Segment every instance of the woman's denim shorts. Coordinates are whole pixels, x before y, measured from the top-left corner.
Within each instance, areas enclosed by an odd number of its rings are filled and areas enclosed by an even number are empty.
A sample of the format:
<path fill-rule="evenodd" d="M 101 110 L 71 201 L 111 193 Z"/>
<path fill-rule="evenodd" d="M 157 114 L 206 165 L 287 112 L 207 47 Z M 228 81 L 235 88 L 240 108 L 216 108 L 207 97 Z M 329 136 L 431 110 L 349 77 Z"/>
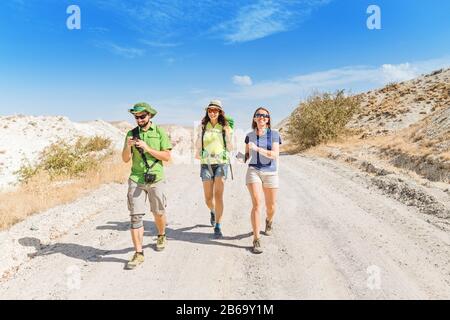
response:
<path fill-rule="evenodd" d="M 207 181 L 212 180 L 216 177 L 220 177 L 223 176 L 226 180 L 228 173 L 228 164 L 211 164 L 211 167 L 207 164 L 201 164 L 200 176 L 202 180 L 203 181 Z"/>

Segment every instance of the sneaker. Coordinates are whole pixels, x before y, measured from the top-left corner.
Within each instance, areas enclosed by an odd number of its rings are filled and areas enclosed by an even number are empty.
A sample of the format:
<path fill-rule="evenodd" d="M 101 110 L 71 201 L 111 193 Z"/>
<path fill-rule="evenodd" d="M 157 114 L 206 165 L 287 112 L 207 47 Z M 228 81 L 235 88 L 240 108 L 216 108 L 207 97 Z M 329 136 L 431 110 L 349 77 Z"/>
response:
<path fill-rule="evenodd" d="M 213 226 L 214 228 L 215 224 L 215 214 L 212 210 L 210 213 L 211 218 L 210 216 L 210 220 L 211 226 Z"/>
<path fill-rule="evenodd" d="M 258 254 L 262 253 L 263 251 L 261 247 L 260 240 L 259 238 L 253 241 L 253 250 L 252 248 L 253 253 Z"/>
<path fill-rule="evenodd" d="M 143 253 L 141 253 L 135 252 L 131 260 L 128 261 L 126 265 L 126 269 L 130 270 L 136 268 L 136 267 L 144 262 L 144 257 Z"/>
<path fill-rule="evenodd" d="M 265 235 L 269 236 L 273 234 L 272 221 L 270 223 L 267 219 L 266 221 L 265 232 L 264 231 Z"/>
<path fill-rule="evenodd" d="M 216 239 L 222 238 L 223 236 L 223 234 L 220 228 L 215 227 L 214 230 L 214 235 Z"/>
<path fill-rule="evenodd" d="M 166 239 L 166 235 L 158 235 L 156 246 L 156 250 L 159 251 L 165 250 L 164 249 L 166 245 L 167 240 Z"/>

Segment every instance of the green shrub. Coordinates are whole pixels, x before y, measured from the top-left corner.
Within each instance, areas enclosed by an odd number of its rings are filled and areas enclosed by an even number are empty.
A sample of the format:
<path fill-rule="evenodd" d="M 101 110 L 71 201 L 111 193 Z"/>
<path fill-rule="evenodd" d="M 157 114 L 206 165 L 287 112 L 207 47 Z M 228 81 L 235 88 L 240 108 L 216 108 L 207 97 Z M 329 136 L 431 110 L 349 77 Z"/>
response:
<path fill-rule="evenodd" d="M 103 151 L 110 151 L 111 139 L 96 136 L 91 138 L 85 138 L 81 137 L 72 145 L 64 141 L 60 140 L 45 148 L 41 153 L 37 164 L 33 166 L 29 163 L 25 164 L 15 173 L 19 175 L 19 181 L 25 183 L 42 171 L 47 173 L 51 179 L 60 178 L 70 178 L 77 177 L 90 170 L 98 167 L 101 163 L 112 152 L 100 152 Z"/>
<path fill-rule="evenodd" d="M 81 153 L 96 152 L 104 150 L 110 147 L 111 145 L 111 141 L 110 139 L 99 136 L 93 136 L 95 137 L 87 138 L 79 138 L 75 144 L 75 148 L 81 152 Z"/>
<path fill-rule="evenodd" d="M 287 130 L 288 140 L 296 147 L 300 150 L 303 150 L 338 137 L 346 131 L 345 126 L 355 113 L 358 112 L 360 103 L 359 98 L 352 96 L 345 96 L 343 89 L 334 93 L 318 93 L 311 96 L 304 102 L 291 114 Z"/>

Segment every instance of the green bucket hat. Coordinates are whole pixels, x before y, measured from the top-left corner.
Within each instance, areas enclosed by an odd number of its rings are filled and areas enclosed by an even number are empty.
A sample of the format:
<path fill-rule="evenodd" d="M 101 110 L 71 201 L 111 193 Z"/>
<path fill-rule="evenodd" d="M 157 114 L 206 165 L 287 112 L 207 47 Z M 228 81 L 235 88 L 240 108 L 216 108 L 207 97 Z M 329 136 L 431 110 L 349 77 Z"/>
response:
<path fill-rule="evenodd" d="M 147 112 L 153 116 L 157 115 L 157 111 L 148 104 L 144 102 L 140 102 L 135 104 L 132 109 L 129 109 L 129 112 L 133 114 L 135 113 L 146 112 Z"/>

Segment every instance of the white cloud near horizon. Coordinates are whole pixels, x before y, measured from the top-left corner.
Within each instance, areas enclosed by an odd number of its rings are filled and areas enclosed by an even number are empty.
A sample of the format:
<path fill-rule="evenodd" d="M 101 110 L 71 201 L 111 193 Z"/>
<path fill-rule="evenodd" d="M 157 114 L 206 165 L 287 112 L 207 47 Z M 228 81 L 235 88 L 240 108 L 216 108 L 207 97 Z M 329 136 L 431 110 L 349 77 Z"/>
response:
<path fill-rule="evenodd" d="M 404 81 L 412 79 L 420 74 L 420 72 L 417 67 L 413 66 L 409 63 L 404 63 L 402 64 L 394 65 L 390 64 L 386 64 L 382 65 L 381 69 L 382 73 L 385 77 L 385 82 L 395 82 Z"/>
<path fill-rule="evenodd" d="M 237 75 L 234 75 L 232 79 L 233 83 L 239 86 L 251 86 L 253 83 L 251 77 L 246 75 L 241 76 Z"/>
<path fill-rule="evenodd" d="M 361 91 L 383 86 L 391 82 L 398 82 L 412 79 L 425 73 L 428 73 L 434 70 L 450 66 L 450 56 L 442 58 L 409 63 L 391 64 L 384 64 L 378 67 L 368 66 L 350 66 L 315 72 L 294 76 L 288 79 L 273 81 L 264 81 L 259 83 L 255 83 L 251 86 L 244 86 L 235 91 L 227 93 L 230 98 L 248 100 L 270 98 L 270 99 L 282 96 L 301 97 L 308 93 L 315 91 L 332 91 L 340 89 L 344 89 L 352 91 Z"/>
<path fill-rule="evenodd" d="M 183 95 L 171 97 L 166 99 L 156 100 L 155 105 L 165 106 L 165 113 L 161 112 L 161 118 L 163 122 L 173 121 L 189 125 L 193 120 L 197 119 L 203 115 L 203 108 L 212 97 L 217 97 L 221 99 L 227 113 L 237 121 L 237 126 L 244 127 L 249 124 L 249 118 L 256 107 L 265 105 L 271 112 L 275 124 L 290 114 L 295 107 L 305 98 L 316 91 L 329 91 L 333 92 L 339 89 L 345 89 L 351 93 L 358 93 L 380 88 L 389 83 L 408 80 L 438 69 L 450 67 L 450 55 L 443 58 L 412 62 L 404 62 L 396 64 L 382 64 L 378 66 L 349 66 L 302 74 L 279 80 L 269 80 L 258 82 L 252 81 L 252 86 L 241 86 L 222 91 L 212 91 L 205 88 L 195 88 Z"/>

